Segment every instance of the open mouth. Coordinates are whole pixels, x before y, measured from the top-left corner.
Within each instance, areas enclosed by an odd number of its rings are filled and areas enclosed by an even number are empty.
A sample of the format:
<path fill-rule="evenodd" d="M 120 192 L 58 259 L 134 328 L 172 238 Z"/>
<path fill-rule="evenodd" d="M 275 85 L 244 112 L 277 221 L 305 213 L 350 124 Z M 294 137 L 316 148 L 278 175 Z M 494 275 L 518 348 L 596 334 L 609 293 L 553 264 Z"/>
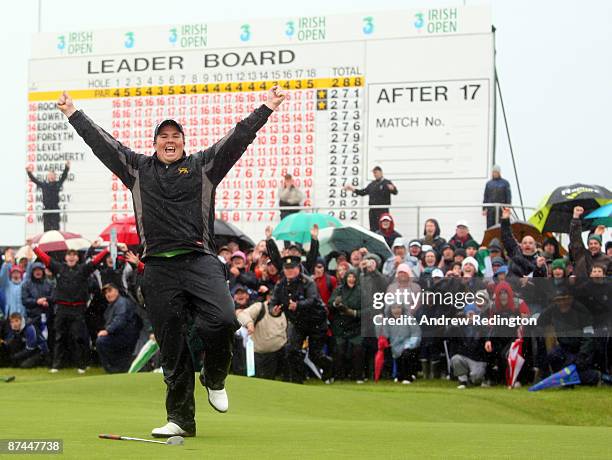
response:
<path fill-rule="evenodd" d="M 165 147 L 165 152 L 168 153 L 174 153 L 176 152 L 176 148 L 173 146 L 169 146 Z"/>

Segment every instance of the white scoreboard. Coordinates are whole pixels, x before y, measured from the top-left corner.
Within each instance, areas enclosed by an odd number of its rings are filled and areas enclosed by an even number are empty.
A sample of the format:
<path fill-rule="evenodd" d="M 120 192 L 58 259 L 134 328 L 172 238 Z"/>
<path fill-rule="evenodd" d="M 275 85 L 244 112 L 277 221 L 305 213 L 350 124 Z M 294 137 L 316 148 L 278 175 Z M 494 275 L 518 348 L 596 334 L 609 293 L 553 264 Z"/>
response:
<path fill-rule="evenodd" d="M 365 186 L 372 178 L 371 169 L 378 164 L 400 190 L 392 204 L 433 206 L 482 201 L 482 190 L 492 162 L 494 115 L 494 42 L 489 7 L 452 7 L 357 15 L 285 18 L 239 23 L 207 23 L 196 18 L 192 24 L 113 30 L 69 31 L 36 35 L 29 70 L 27 162 L 41 179 L 50 170 L 61 171 L 68 159 L 73 165 L 62 192 L 63 228 L 93 239 L 111 220 L 132 213 L 131 193 L 94 156 L 54 105 L 62 89 L 71 93 L 77 106 L 116 138 L 137 152 L 151 155 L 154 125 L 166 118 L 176 118 L 185 128 L 187 154 L 209 147 L 265 100 L 266 90 L 277 83 L 291 92 L 288 99 L 274 115 L 217 190 L 217 217 L 233 222 L 257 240 L 266 225 L 277 223 L 279 213 L 268 209 L 278 205 L 278 191 L 284 174 L 291 173 L 306 195 L 305 204 L 333 214 L 342 221 L 368 224 L 367 211 L 355 209 L 368 201 L 343 190 L 343 185 Z M 484 226 L 479 209 L 424 208 L 419 215 L 421 226 L 425 218 L 438 217 L 445 235 L 451 235 L 457 218 L 467 218 L 476 232 Z M 41 198 L 32 183 L 27 184 L 26 234 L 30 236 L 42 231 Z M 416 236 L 416 210 L 392 208 L 397 228 L 407 236 Z M 83 210 L 100 210 L 96 213 L 70 213 Z"/>

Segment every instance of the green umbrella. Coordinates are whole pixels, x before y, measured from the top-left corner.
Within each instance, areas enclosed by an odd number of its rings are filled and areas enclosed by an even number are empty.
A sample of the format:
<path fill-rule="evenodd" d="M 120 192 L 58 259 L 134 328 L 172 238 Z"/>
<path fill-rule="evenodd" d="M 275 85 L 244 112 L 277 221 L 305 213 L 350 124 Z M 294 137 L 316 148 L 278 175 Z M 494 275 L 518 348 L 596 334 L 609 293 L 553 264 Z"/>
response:
<path fill-rule="evenodd" d="M 301 243 L 309 242 L 311 238 L 310 232 L 312 227 L 316 224 L 321 229 L 331 227 L 335 228 L 342 227 L 342 223 L 336 218 L 330 215 L 317 213 L 299 212 L 285 217 L 276 227 L 273 232 L 274 239 L 283 240 Z"/>
<path fill-rule="evenodd" d="M 543 233 L 550 232 L 569 233 L 569 225 L 572 219 L 574 206 L 579 206 L 584 207 L 586 214 L 602 206 L 612 202 L 612 193 L 605 187 L 596 185 L 574 184 L 573 185 L 558 187 L 543 199 L 535 213 L 530 217 L 529 221 L 539 230 Z M 583 220 L 583 229 L 588 229 L 590 224 L 588 221 Z"/>
<path fill-rule="evenodd" d="M 610 203 L 597 209 L 584 217 L 584 220 L 588 220 L 592 226 L 603 225 L 607 227 L 612 227 L 612 203 Z"/>

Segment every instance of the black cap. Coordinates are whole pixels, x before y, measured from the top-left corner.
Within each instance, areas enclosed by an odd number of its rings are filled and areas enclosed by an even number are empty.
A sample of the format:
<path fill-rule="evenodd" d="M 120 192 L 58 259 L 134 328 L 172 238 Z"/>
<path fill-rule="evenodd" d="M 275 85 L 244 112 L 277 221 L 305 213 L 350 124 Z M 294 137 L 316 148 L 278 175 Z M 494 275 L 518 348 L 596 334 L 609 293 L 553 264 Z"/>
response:
<path fill-rule="evenodd" d="M 101 288 L 101 292 L 103 293 L 109 289 L 113 288 L 114 289 L 119 290 L 119 289 L 116 284 L 111 282 L 106 284 Z"/>
<path fill-rule="evenodd" d="M 303 249 L 299 245 L 293 244 L 292 244 L 286 249 L 291 250 L 295 250 L 299 252 L 301 254 L 303 253 Z"/>
<path fill-rule="evenodd" d="M 238 283 L 233 287 L 232 291 L 231 289 L 231 294 L 234 295 L 239 291 L 242 291 L 246 293 L 249 293 L 249 291 L 247 287 L 242 284 Z"/>
<path fill-rule="evenodd" d="M 168 126 L 172 126 L 176 128 L 183 136 L 184 138 L 184 131 L 182 126 L 176 121 L 172 119 L 166 119 L 157 125 L 154 132 L 154 140 L 158 136 L 159 132 L 163 127 Z"/>
<path fill-rule="evenodd" d="M 283 264 L 283 268 L 293 268 L 298 267 L 301 263 L 301 258 L 298 256 L 284 256 L 282 260 Z"/>

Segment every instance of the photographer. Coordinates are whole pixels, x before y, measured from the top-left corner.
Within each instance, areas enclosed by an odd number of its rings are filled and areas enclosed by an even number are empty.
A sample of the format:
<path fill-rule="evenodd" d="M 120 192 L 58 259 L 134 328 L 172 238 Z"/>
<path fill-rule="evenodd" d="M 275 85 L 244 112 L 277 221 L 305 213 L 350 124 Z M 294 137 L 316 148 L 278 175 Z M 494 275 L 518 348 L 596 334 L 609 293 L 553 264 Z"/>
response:
<path fill-rule="evenodd" d="M 291 381 L 295 383 L 303 383 L 303 361 L 301 351 L 304 340 L 308 337 L 310 359 L 322 370 L 322 380 L 327 380 L 331 374 L 332 360 L 323 353 L 323 348 L 327 326 L 326 312 L 317 292 L 316 286 L 312 280 L 300 272 L 300 256 L 287 256 L 282 259 L 284 277 L 276 286 L 268 306 L 270 314 L 275 317 L 280 315 L 276 306 L 280 305 L 289 322 L 288 333 L 288 357 Z"/>

